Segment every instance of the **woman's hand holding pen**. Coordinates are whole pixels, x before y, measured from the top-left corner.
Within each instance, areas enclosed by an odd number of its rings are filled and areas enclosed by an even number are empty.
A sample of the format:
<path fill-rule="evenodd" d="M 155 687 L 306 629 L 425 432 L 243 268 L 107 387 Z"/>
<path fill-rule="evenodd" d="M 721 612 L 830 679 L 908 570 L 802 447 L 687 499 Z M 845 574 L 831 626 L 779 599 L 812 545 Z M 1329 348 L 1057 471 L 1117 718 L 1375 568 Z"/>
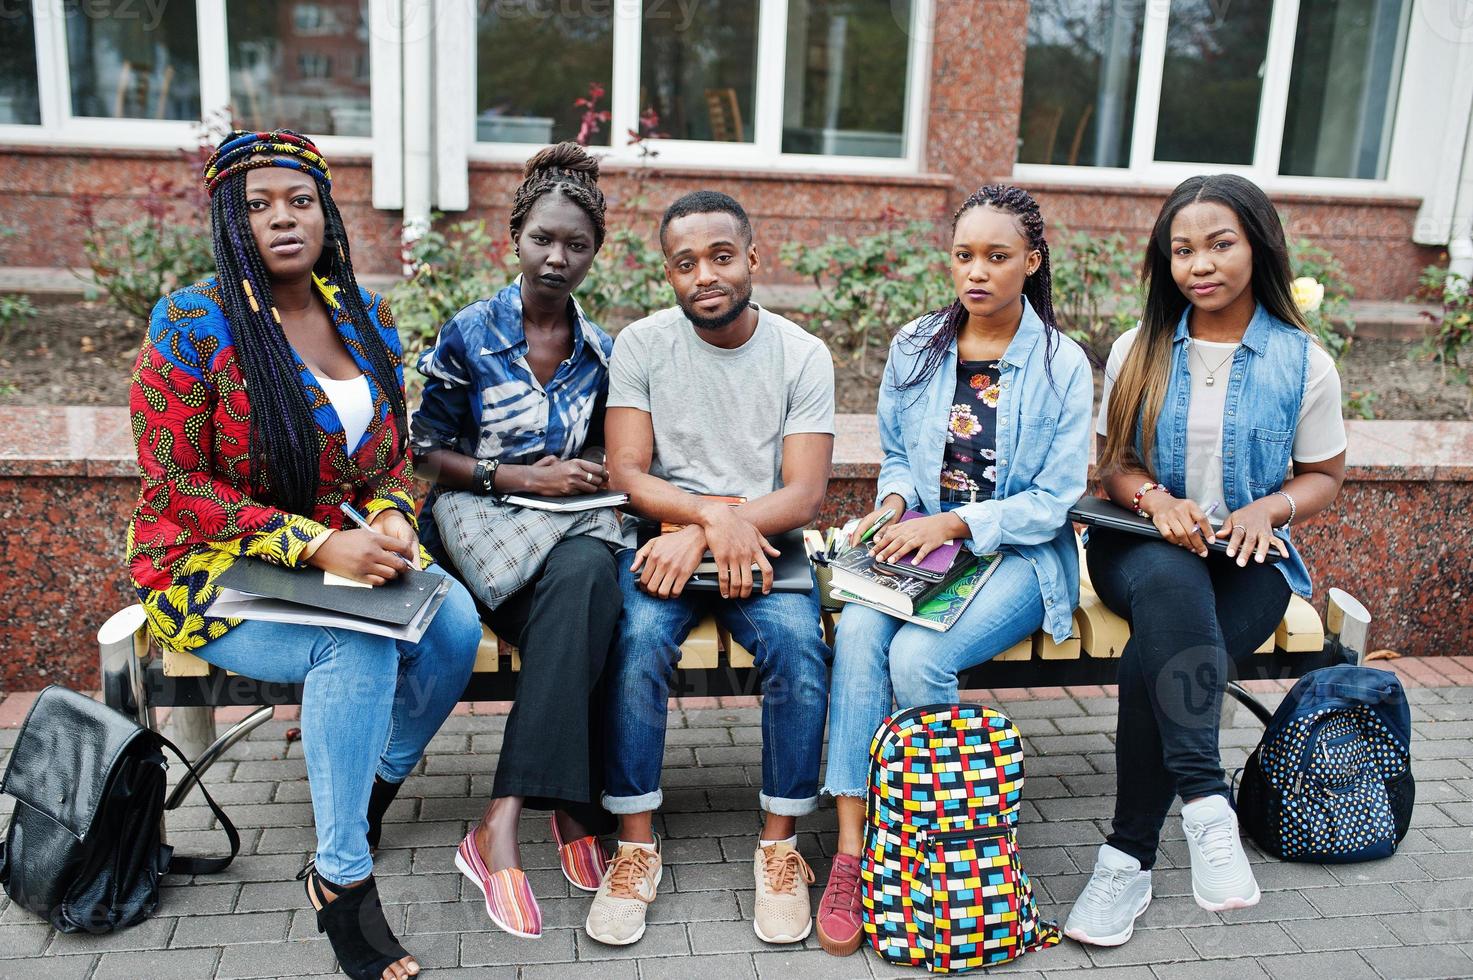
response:
<path fill-rule="evenodd" d="M 579 458 L 565 460 L 553 455 L 546 455 L 526 469 L 532 492 L 548 496 L 573 496 L 593 493 L 604 489 L 608 479 L 608 472 L 601 463 Z"/>
<path fill-rule="evenodd" d="M 1274 548 L 1281 557 L 1288 557 L 1286 544 L 1273 534 L 1273 516 L 1270 498 L 1262 498 L 1229 515 L 1215 535 L 1218 539 L 1228 541 L 1228 557 L 1236 557 L 1238 566 L 1245 567 L 1251 554 L 1259 564 L 1264 561 L 1269 548 Z"/>
<path fill-rule="evenodd" d="M 1141 497 L 1140 505 L 1165 540 L 1205 557 L 1208 553 L 1207 542 L 1214 534 L 1208 518 L 1196 503 L 1188 499 L 1178 499 L 1163 489 L 1155 489 Z"/>
<path fill-rule="evenodd" d="M 309 565 L 345 577 L 377 586 L 397 577 L 405 568 L 413 565 L 418 560 L 418 545 L 369 529 L 356 528 L 339 530 L 327 537 L 308 561 Z"/>
<path fill-rule="evenodd" d="M 888 513 L 890 517 L 886 520 L 892 522 L 906 512 L 907 507 L 905 499 L 898 494 L 888 494 L 880 507 L 864 517 L 854 529 L 847 544 L 851 547 L 856 547 L 862 543 L 868 531 Z M 876 537 L 881 532 L 876 531 Z"/>
<path fill-rule="evenodd" d="M 410 562 L 417 570 L 420 566 L 418 552 L 418 535 L 414 528 L 400 510 L 390 508 L 378 512 L 370 522 L 371 529 L 410 545 L 415 550 Z"/>

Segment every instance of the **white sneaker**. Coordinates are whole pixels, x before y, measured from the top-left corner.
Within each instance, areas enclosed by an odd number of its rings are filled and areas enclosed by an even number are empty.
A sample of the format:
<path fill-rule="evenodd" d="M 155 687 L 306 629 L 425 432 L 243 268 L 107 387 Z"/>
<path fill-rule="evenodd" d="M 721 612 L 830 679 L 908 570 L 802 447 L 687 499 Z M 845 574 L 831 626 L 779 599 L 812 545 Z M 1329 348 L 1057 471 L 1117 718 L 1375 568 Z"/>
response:
<path fill-rule="evenodd" d="M 624 843 L 619 847 L 592 902 L 585 923 L 585 930 L 592 939 L 610 945 L 629 945 L 640 939 L 645 931 L 648 906 L 654 900 L 662 875 L 662 861 L 658 851 Z"/>
<path fill-rule="evenodd" d="M 755 900 L 753 921 L 755 934 L 766 943 L 783 944 L 800 942 L 808 936 L 813 926 L 808 886 L 814 882 L 814 874 L 793 845 L 781 841 L 766 847 L 758 847 L 754 856 Z"/>
<path fill-rule="evenodd" d="M 1189 847 L 1194 898 L 1199 906 L 1210 912 L 1255 906 L 1260 898 L 1260 891 L 1240 839 L 1236 813 L 1225 796 L 1212 795 L 1185 805 L 1182 810 L 1182 825 Z"/>
<path fill-rule="evenodd" d="M 1101 845 L 1092 875 L 1070 912 L 1065 925 L 1064 934 L 1081 943 L 1100 946 L 1120 946 L 1132 937 L 1135 921 L 1151 903 L 1151 871 L 1142 869 L 1138 860 L 1109 845 Z"/>

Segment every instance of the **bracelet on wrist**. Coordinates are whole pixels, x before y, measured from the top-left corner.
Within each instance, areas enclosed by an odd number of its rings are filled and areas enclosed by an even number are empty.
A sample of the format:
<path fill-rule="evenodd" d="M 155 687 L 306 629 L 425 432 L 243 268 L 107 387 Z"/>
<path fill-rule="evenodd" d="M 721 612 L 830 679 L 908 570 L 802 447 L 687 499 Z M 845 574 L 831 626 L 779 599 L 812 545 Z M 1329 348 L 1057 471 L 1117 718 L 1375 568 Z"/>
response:
<path fill-rule="evenodd" d="M 492 495 L 496 494 L 495 477 L 501 462 L 497 459 L 478 459 L 475 464 L 472 476 L 472 491 L 479 495 Z"/>
<path fill-rule="evenodd" d="M 1148 481 L 1139 488 L 1135 493 L 1133 497 L 1133 507 L 1138 516 L 1149 519 L 1150 515 L 1145 512 L 1142 506 L 1142 501 L 1145 495 L 1155 490 L 1161 490 L 1165 491 L 1168 489 L 1163 485 L 1153 481 Z"/>
<path fill-rule="evenodd" d="M 1290 509 L 1289 515 L 1281 525 L 1277 526 L 1281 529 L 1288 528 L 1293 522 L 1297 514 L 1297 506 L 1293 497 L 1283 490 L 1275 491 L 1275 495 L 1283 496 L 1289 503 Z"/>

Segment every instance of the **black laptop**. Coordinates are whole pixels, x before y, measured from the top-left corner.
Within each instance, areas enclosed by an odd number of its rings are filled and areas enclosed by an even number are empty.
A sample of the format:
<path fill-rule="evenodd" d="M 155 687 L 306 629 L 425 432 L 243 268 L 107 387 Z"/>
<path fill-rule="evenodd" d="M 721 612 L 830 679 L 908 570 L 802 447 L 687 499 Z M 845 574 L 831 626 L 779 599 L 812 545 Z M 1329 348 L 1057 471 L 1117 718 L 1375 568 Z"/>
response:
<path fill-rule="evenodd" d="M 1151 520 L 1139 516 L 1129 509 L 1104 499 L 1086 494 L 1069 510 L 1069 516 L 1072 521 L 1135 535 L 1160 539 L 1161 535 Z M 1228 546 L 1227 540 L 1208 539 L 1208 547 L 1210 551 L 1226 553 Z M 1282 557 L 1271 547 L 1265 555 L 1265 564 L 1277 563 Z"/>

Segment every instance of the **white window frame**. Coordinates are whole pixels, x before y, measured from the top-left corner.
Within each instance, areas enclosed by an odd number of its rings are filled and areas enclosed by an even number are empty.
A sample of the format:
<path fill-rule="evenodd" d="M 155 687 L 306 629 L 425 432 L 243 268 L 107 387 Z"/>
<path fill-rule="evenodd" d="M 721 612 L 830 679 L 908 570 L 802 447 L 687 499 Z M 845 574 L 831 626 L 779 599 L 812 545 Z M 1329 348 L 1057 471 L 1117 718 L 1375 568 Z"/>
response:
<path fill-rule="evenodd" d="M 1300 5 L 1299 0 L 1275 0 L 1271 14 L 1252 163 L 1248 165 L 1159 161 L 1154 156 L 1170 6 L 1170 1 L 1143 3 L 1144 16 L 1129 165 L 1125 167 L 1098 167 L 1014 162 L 1013 179 L 1032 184 L 1076 184 L 1108 189 L 1171 186 L 1199 173 L 1234 173 L 1249 178 L 1269 192 L 1372 197 L 1396 193 L 1398 189 L 1386 178 L 1319 177 L 1280 175 L 1279 170 Z M 1404 104 L 1406 86 L 1401 87 L 1390 140 L 1394 150 L 1396 133 L 1405 111 L 1418 111 Z"/>
<path fill-rule="evenodd" d="M 64 147 L 102 146 L 133 149 L 189 149 L 195 147 L 202 129 L 202 120 L 162 120 L 73 116 L 65 20 L 65 0 L 33 0 L 40 124 L 0 124 L 0 144 Z M 201 112 L 205 118 L 230 103 L 229 46 L 226 29 L 226 0 L 195 0 Z M 328 156 L 368 156 L 374 149 L 374 141 L 366 137 L 319 136 L 311 134 Z M 388 5 L 393 0 L 372 0 L 375 8 Z M 379 54 L 379 44 L 373 43 L 373 58 Z"/>
<path fill-rule="evenodd" d="M 761 3 L 758 22 L 756 87 L 753 110 L 754 141 L 746 143 L 660 139 L 645 139 L 660 166 L 844 174 L 914 174 L 922 171 L 931 57 L 934 0 L 914 0 L 911 11 L 902 157 L 834 156 L 782 152 L 783 100 L 786 71 L 788 0 L 756 0 Z M 608 161 L 635 164 L 642 161 L 639 149 L 626 135 L 638 129 L 641 37 L 643 3 L 639 0 L 617 0 L 613 5 L 613 63 L 609 99 L 611 146 L 590 146 L 590 150 Z M 449 111 L 461 121 L 466 158 L 473 161 L 524 162 L 541 144 L 480 142 L 475 139 L 474 84 L 462 87 L 465 102 Z M 453 72 L 458 77 L 476 79 L 476 43 L 457 60 L 441 59 L 437 64 L 437 73 Z M 475 30 L 474 0 L 447 0 L 465 8 L 459 19 Z"/>

